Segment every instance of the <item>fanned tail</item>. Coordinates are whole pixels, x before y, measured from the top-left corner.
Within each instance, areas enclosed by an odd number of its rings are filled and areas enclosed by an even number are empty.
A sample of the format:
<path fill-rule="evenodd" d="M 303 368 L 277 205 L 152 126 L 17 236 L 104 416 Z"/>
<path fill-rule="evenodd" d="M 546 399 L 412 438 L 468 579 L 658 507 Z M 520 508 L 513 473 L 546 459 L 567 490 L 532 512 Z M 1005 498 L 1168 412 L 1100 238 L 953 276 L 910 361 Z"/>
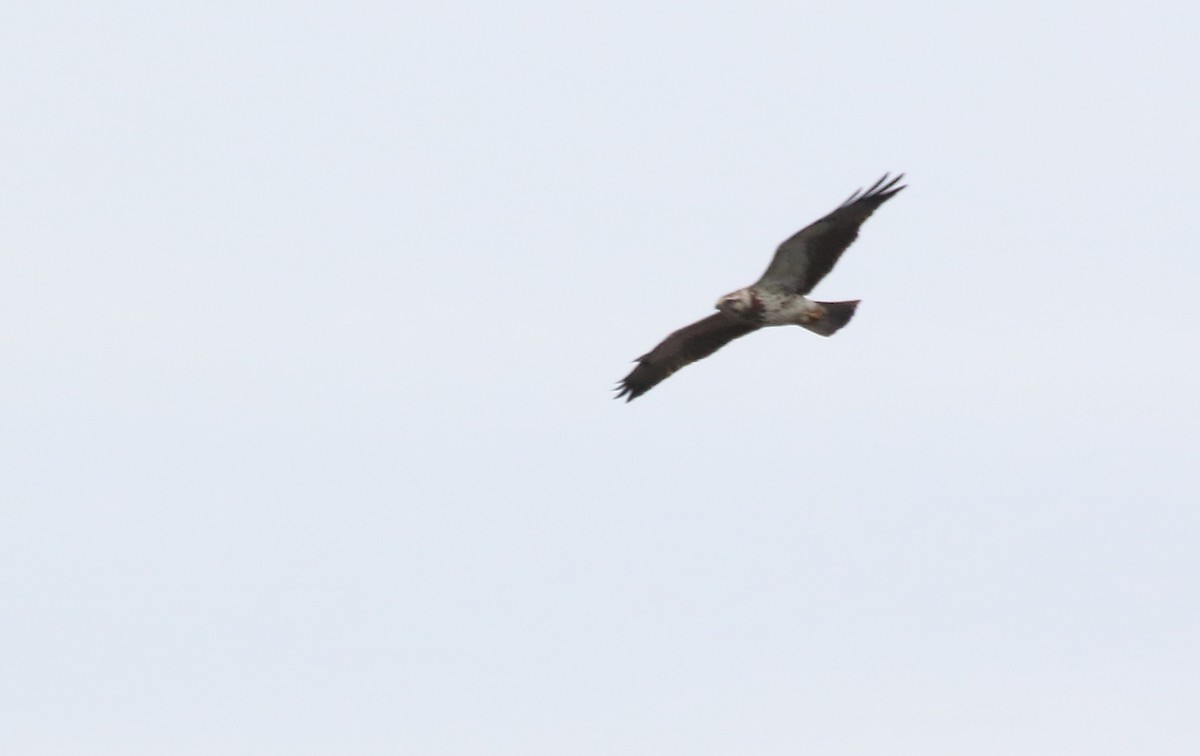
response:
<path fill-rule="evenodd" d="M 852 318 L 860 300 L 832 302 L 813 302 L 825 309 L 824 317 L 801 324 L 805 328 L 813 332 L 826 337 L 831 336 L 848 323 Z"/>

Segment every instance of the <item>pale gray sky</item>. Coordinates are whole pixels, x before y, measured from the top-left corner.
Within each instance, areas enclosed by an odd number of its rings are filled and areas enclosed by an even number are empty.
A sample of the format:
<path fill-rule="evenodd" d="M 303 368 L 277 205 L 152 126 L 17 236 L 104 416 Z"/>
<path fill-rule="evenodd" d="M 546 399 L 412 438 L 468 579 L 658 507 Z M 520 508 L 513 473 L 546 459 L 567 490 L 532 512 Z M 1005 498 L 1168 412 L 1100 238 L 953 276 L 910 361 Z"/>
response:
<path fill-rule="evenodd" d="M 900 3 L 13 3 L 0 12 L 0 189 L 3 509 L 0 524 L 0 752 L 16 754 L 492 754 L 1183 755 L 1200 751 L 1200 402 L 1200 260 L 1194 219 L 1200 160 L 1200 7 L 1193 2 L 916 2 Z M 626 406 L 609 397 L 634 358 L 761 272 L 779 241 L 886 171 L 907 171 L 909 188 L 883 207 L 816 295 L 864 301 L 853 323 L 832 339 L 776 328 L 737 342 Z"/>

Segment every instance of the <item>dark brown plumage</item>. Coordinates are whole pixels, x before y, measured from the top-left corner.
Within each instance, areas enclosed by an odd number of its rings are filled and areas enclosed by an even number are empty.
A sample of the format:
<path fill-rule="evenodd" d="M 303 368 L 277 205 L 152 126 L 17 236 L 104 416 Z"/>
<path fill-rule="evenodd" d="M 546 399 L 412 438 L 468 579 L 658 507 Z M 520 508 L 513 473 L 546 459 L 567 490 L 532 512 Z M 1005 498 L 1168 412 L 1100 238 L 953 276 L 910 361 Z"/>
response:
<path fill-rule="evenodd" d="M 784 290 L 794 294 L 807 294 L 830 272 L 842 254 L 856 239 L 861 226 L 881 204 L 904 188 L 895 186 L 903 177 L 902 173 L 889 181 L 887 174 L 865 191 L 860 190 L 854 193 L 834 211 L 799 231 L 780 244 L 770 264 L 755 286 Z"/>
<path fill-rule="evenodd" d="M 617 398 L 626 397 L 628 402 L 639 396 L 684 366 L 709 356 L 731 341 L 759 329 L 762 325 L 735 320 L 719 312 L 674 332 L 650 352 L 638 358 L 638 366 L 621 382 Z"/>

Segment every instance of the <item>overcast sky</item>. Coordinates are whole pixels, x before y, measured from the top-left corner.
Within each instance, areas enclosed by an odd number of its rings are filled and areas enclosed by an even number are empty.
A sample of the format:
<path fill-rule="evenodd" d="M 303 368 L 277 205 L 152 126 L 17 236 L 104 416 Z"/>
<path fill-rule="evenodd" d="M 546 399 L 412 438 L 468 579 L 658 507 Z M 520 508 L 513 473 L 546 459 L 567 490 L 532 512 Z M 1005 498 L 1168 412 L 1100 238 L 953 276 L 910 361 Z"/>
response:
<path fill-rule="evenodd" d="M 257 2 L 155 3 L 9 3 L 0 13 L 0 243 L 0 392 L 0 752 L 15 754 L 477 754 L 1192 755 L 1200 751 L 1200 309 L 1195 186 L 1200 167 L 1200 5 L 1180 2 L 833 3 Z M 886 171 L 906 171 L 909 188 L 879 209 L 816 296 L 863 301 L 853 322 L 830 340 L 793 327 L 762 331 L 679 373 L 630 405 L 610 399 L 633 359 L 761 273 L 777 243 Z"/>

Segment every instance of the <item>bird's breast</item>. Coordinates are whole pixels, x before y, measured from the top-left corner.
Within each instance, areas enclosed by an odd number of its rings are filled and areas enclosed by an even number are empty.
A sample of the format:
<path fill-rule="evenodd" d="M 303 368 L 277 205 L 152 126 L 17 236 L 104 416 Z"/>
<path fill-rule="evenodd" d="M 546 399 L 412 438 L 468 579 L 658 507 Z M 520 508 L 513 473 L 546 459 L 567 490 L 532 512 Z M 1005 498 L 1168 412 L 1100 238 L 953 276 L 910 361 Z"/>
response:
<path fill-rule="evenodd" d="M 808 322 L 818 309 L 814 303 L 801 295 L 797 295 L 773 292 L 761 292 L 760 297 L 764 306 L 764 325 L 796 325 Z"/>

